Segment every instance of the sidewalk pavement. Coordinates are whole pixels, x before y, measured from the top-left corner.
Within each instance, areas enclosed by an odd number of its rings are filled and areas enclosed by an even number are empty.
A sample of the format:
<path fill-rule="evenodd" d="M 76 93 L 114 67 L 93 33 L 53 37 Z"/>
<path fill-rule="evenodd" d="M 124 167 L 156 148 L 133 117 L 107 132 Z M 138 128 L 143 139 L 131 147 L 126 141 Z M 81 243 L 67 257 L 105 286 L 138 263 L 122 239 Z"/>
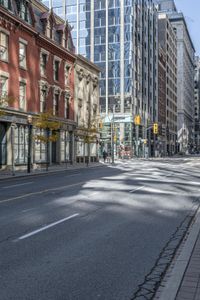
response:
<path fill-rule="evenodd" d="M 199 300 L 200 298 L 200 230 L 194 247 L 185 273 L 178 292 L 176 298 L 176 300 Z"/>
<path fill-rule="evenodd" d="M 31 172 L 32 173 L 27 173 L 27 171 L 26 169 L 22 170 L 16 170 L 13 175 L 12 170 L 0 170 L 0 181 L 12 178 L 16 178 L 39 175 L 51 174 L 53 173 L 62 172 L 70 170 L 73 170 L 87 168 L 91 168 L 103 166 L 102 162 L 100 161 L 98 162 L 94 163 L 90 163 L 89 162 L 88 167 L 86 163 L 75 163 L 72 165 L 68 163 L 67 165 L 57 165 L 49 166 L 48 171 L 46 171 L 46 167 L 44 167 L 36 169 L 32 169 Z"/>
<path fill-rule="evenodd" d="M 200 300 L 200 207 L 197 213 L 193 224 L 188 233 L 188 235 L 180 248 L 179 252 L 175 261 L 172 265 L 170 270 L 167 273 L 154 299 L 165 300 Z"/>

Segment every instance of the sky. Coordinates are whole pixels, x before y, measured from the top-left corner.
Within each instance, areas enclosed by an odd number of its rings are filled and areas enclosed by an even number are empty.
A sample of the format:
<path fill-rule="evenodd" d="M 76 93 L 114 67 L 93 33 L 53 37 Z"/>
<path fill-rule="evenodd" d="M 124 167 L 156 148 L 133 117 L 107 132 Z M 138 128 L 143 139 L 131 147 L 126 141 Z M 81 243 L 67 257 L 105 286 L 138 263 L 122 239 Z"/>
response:
<path fill-rule="evenodd" d="M 200 55 L 200 20 L 199 16 L 200 12 L 200 0 L 175 0 L 175 3 L 178 11 L 180 11 L 184 14 L 187 24 L 191 37 L 195 47 L 196 53 L 198 55 Z"/>

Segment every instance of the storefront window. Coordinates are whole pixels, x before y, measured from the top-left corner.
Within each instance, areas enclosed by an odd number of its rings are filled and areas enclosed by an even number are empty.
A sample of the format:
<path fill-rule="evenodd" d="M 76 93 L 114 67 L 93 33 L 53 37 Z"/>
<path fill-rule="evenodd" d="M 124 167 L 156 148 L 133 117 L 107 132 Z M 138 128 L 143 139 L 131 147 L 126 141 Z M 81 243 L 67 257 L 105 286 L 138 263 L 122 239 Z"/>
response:
<path fill-rule="evenodd" d="M 69 132 L 65 131 L 61 131 L 61 162 L 65 162 L 70 160 L 69 150 L 70 148 L 70 137 Z"/>
<path fill-rule="evenodd" d="M 46 143 L 43 142 L 39 139 L 35 138 L 35 162 L 39 163 L 40 162 L 46 162 Z M 35 134 L 36 138 L 38 134 L 38 136 L 42 136 L 44 135 L 45 137 L 45 131 L 40 129 L 36 129 L 38 130 L 35 130 Z"/>
<path fill-rule="evenodd" d="M 15 141 L 14 145 L 15 153 L 15 163 L 18 164 L 23 164 L 27 163 L 27 159 L 28 143 L 28 128 L 25 126 L 16 126 L 15 131 Z"/>

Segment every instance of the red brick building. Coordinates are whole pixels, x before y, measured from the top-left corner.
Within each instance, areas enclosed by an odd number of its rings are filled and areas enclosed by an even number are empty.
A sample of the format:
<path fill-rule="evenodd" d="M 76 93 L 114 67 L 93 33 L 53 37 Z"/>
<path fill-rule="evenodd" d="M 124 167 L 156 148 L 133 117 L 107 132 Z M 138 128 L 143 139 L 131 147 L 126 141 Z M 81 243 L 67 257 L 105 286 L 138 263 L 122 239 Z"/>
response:
<path fill-rule="evenodd" d="M 51 144 L 50 151 L 50 162 L 57 163 L 68 160 L 73 160 L 73 140 L 74 130 L 76 126 L 74 108 L 74 68 L 76 60 L 69 25 L 56 16 L 38 1 L 21 1 L 10 0 L 6 1 L 2 1 L 0 7 L 0 93 L 1 99 L 7 97 L 15 100 L 5 109 L 6 114 L 0 117 L 0 167 L 13 165 L 13 160 L 15 165 L 27 165 L 28 134 L 27 121 L 28 114 L 33 116 L 46 111 L 51 110 L 56 118 L 62 121 L 62 127 L 59 133 L 60 137 L 59 140 Z M 37 140 L 33 145 L 32 154 L 32 160 L 33 164 L 42 163 L 46 161 L 46 146 Z"/>

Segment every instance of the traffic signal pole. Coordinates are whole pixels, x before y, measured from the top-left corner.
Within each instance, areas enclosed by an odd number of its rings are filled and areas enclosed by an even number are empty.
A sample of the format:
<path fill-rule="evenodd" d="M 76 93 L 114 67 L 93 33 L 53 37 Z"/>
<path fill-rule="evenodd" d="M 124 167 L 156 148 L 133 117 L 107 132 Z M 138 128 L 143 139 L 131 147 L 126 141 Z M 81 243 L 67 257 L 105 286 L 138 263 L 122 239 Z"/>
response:
<path fill-rule="evenodd" d="M 138 152 L 139 148 L 138 146 L 139 136 L 139 125 L 136 125 L 136 156 L 139 157 L 139 150 Z"/>
<path fill-rule="evenodd" d="M 158 123 L 154 123 L 153 126 L 153 156 L 156 157 L 156 136 L 158 133 Z"/>

